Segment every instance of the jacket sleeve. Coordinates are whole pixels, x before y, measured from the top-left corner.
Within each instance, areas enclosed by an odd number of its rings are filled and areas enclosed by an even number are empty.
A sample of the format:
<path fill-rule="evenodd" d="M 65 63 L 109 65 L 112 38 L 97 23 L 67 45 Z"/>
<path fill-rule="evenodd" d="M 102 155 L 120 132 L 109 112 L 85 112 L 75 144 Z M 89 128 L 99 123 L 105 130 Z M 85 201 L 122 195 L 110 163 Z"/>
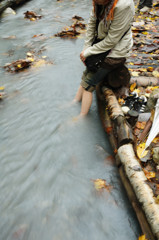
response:
<path fill-rule="evenodd" d="M 88 57 L 88 56 L 100 53 L 105 52 L 113 48 L 120 40 L 124 34 L 129 28 L 131 25 L 133 17 L 133 12 L 130 6 L 125 7 L 127 8 L 120 9 L 116 7 L 114 11 L 114 18 L 111 23 L 109 28 L 108 33 L 104 39 L 100 42 L 84 50 L 84 57 Z"/>
<path fill-rule="evenodd" d="M 84 48 L 85 49 L 91 46 L 93 42 L 95 34 L 96 28 L 96 18 L 94 14 L 93 9 L 92 10 L 92 11 L 90 15 L 90 17 L 88 23 L 86 35 L 85 41 Z"/>

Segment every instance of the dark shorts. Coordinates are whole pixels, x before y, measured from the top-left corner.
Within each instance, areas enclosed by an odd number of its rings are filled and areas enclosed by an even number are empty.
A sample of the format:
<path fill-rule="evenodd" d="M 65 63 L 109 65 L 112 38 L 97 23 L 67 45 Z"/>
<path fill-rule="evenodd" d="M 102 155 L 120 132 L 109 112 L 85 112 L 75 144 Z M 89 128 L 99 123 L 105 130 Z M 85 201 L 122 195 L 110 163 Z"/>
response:
<path fill-rule="evenodd" d="M 96 73 L 88 71 L 87 67 L 86 69 L 83 73 L 81 84 L 82 87 L 86 90 L 90 92 L 94 91 L 97 84 L 98 84 L 103 81 L 109 72 L 112 71 L 112 70 L 104 68 L 99 68 Z"/>

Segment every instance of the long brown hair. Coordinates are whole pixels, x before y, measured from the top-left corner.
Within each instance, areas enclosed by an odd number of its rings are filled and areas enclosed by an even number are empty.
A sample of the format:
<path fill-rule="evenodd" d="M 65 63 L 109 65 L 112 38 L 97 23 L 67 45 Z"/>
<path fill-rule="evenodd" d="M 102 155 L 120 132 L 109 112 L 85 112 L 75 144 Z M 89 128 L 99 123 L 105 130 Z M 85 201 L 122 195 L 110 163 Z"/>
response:
<path fill-rule="evenodd" d="M 107 21 L 105 20 L 113 20 L 114 16 L 114 9 L 118 1 L 119 0 L 105 0 L 106 8 L 105 15 L 104 13 L 103 18 L 106 18 L 103 20 Z M 96 15 L 97 11 L 97 5 L 94 0 L 93 1 L 93 7 L 95 15 Z"/>

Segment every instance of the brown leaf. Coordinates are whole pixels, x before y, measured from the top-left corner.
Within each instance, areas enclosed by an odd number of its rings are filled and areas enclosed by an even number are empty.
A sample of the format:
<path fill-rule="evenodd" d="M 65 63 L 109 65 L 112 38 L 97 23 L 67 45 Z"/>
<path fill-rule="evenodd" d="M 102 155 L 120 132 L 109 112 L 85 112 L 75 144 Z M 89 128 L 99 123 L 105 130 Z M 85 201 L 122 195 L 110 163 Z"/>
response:
<path fill-rule="evenodd" d="M 35 12 L 31 11 L 27 11 L 24 13 L 25 17 L 26 18 L 27 18 L 31 20 L 36 19 L 34 20 L 39 19 L 43 16 L 40 15 L 37 15 Z"/>

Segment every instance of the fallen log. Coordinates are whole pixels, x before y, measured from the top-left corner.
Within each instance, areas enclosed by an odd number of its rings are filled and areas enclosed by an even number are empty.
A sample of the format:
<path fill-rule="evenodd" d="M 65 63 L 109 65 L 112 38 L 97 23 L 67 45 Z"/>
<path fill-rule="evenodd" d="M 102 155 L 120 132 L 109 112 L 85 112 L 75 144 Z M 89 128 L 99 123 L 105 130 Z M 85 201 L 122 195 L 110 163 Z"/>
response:
<path fill-rule="evenodd" d="M 0 1 L 0 16 L 2 14 L 5 9 L 9 7 L 13 7 L 13 8 L 17 6 L 26 2 L 31 1 L 29 0 L 2 0 L 4 1 Z"/>
<path fill-rule="evenodd" d="M 115 95 L 111 89 L 104 87 L 103 86 L 103 91 L 105 98 L 106 104 L 107 102 L 108 111 L 110 111 L 110 117 L 113 123 L 112 123 L 114 131 L 115 131 L 116 138 L 118 143 L 118 147 L 123 145 L 124 144 L 129 143 L 134 141 L 134 137 L 131 128 L 125 118 L 122 110 L 119 104 Z"/>
<path fill-rule="evenodd" d="M 141 206 L 145 213 L 148 222 L 151 227 L 154 237 L 154 238 L 151 237 L 150 239 L 159 239 L 159 209 L 158 204 L 156 204 L 154 199 L 153 197 L 153 193 L 151 189 L 146 183 L 145 181 L 147 180 L 143 171 L 141 170 L 137 170 L 136 166 L 140 168 L 140 165 L 135 155 L 134 150 L 132 144 L 126 144 L 128 145 L 121 146 L 118 150 L 118 154 L 120 159 L 122 163 L 127 176 L 133 187 L 133 189 L 138 199 Z M 147 229 L 143 230 L 146 231 L 146 230 Z"/>
<path fill-rule="evenodd" d="M 144 86 L 142 87 L 151 86 L 158 86 L 159 84 L 159 79 L 155 77 L 147 77 L 141 76 L 139 77 L 132 77 L 130 81 L 130 84 L 136 83 L 138 87 L 139 86 Z"/>

